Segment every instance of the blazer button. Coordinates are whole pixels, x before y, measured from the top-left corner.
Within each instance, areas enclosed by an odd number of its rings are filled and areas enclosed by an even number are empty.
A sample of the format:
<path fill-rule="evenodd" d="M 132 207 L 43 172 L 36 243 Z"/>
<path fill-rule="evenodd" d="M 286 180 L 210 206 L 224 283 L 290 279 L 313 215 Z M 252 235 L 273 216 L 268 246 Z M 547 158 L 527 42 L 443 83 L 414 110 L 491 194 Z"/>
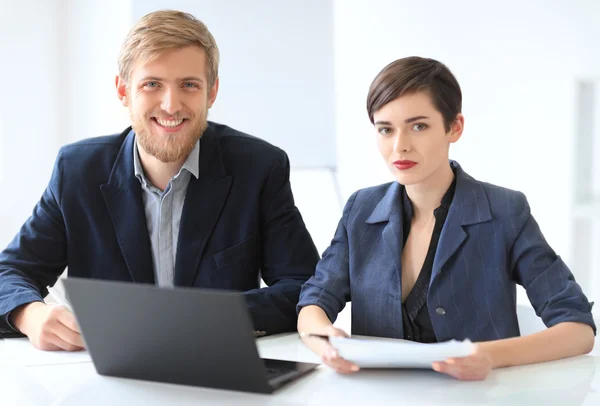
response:
<path fill-rule="evenodd" d="M 441 307 L 437 307 L 436 312 L 439 315 L 445 315 L 445 309 Z"/>

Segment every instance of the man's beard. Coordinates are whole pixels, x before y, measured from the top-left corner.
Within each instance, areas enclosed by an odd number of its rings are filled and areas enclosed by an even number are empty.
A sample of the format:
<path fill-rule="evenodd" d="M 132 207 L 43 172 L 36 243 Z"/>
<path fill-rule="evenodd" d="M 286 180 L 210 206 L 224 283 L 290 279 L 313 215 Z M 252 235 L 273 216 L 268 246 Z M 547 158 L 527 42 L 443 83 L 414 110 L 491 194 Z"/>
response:
<path fill-rule="evenodd" d="M 190 124 L 194 121 L 194 116 L 187 118 L 183 129 L 176 133 L 168 133 L 156 134 L 158 130 L 151 121 L 154 121 L 149 115 L 147 119 L 141 119 L 130 111 L 132 126 L 136 135 L 137 141 L 144 151 L 164 163 L 175 162 L 188 156 L 194 147 L 196 143 L 201 137 L 207 127 L 207 113 L 190 128 Z"/>

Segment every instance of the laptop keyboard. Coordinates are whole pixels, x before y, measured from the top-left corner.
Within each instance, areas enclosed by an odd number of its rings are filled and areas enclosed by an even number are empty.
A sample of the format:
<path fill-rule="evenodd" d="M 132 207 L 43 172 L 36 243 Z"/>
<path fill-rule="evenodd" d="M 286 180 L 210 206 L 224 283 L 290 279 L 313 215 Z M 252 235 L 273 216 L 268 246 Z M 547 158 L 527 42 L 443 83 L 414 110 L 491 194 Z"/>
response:
<path fill-rule="evenodd" d="M 293 370 L 289 368 L 268 368 L 270 367 L 266 368 L 267 379 L 270 380 L 278 377 L 288 373 L 292 372 Z"/>

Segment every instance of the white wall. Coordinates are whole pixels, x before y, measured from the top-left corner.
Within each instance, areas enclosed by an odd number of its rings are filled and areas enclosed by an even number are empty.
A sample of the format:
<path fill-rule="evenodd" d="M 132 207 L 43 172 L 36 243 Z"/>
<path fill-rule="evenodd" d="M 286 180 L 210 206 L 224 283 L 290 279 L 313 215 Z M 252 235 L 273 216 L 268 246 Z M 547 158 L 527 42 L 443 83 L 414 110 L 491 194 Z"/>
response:
<path fill-rule="evenodd" d="M 120 132 L 130 125 L 127 109 L 118 100 L 115 88 L 115 78 L 118 72 L 118 54 L 122 43 L 132 24 L 132 4 L 130 0 L 55 0 L 64 23 L 58 33 L 61 40 L 61 60 L 62 64 L 59 79 L 62 89 L 60 102 L 68 113 L 61 136 L 63 143 L 69 143 L 85 138 L 112 134 Z"/>
<path fill-rule="evenodd" d="M 12 239 L 26 218 L 31 214 L 33 206 L 40 197 L 48 181 L 58 147 L 60 118 L 64 113 L 54 96 L 60 92 L 60 85 L 56 80 L 59 64 L 56 32 L 58 27 L 57 11 L 52 3 L 33 0 L 10 1 L 0 0 L 0 71 L 2 95 L 0 99 L 0 119 L 2 126 L 0 157 L 0 244 L 2 248 Z"/>
<path fill-rule="evenodd" d="M 1 143 L 0 154 L 0 188 L 2 195 L 0 202 L 0 247 L 5 247 L 32 211 L 48 183 L 55 158 L 60 146 L 83 138 L 118 132 L 128 125 L 127 114 L 118 101 L 114 89 L 114 78 L 117 72 L 116 60 L 120 43 L 131 24 L 130 2 L 123 0 L 82 1 L 78 0 L 30 0 L 18 1 L 0 0 L 0 53 L 3 57 L 0 66 L 3 96 L 0 100 Z"/>
<path fill-rule="evenodd" d="M 392 180 L 376 150 L 374 134 L 366 113 L 365 102 L 369 85 L 381 68 L 397 58 L 413 55 L 432 57 L 447 64 L 461 82 L 466 128 L 463 137 L 451 152 L 451 157 L 458 160 L 466 171 L 479 179 L 523 191 L 528 197 L 533 212 L 549 242 L 568 263 L 572 261 L 570 239 L 573 182 L 574 109 L 576 81 L 580 78 L 600 73 L 600 54 L 597 50 L 600 37 L 600 2 L 589 0 L 522 1 L 512 0 L 491 3 L 471 0 L 417 2 L 406 0 L 335 0 L 334 6 L 337 154 L 342 192 L 345 198 L 358 188 Z M 573 269 L 575 276 L 583 281 L 591 280 L 580 269 Z M 599 299 L 600 289 L 584 286 L 587 292 Z"/>

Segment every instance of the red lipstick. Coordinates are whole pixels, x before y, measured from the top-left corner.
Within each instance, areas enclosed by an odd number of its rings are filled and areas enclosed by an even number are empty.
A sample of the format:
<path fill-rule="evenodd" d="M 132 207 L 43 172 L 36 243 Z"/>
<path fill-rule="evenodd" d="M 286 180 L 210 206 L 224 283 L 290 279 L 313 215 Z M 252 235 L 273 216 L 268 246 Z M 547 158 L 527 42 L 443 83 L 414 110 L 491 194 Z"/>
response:
<path fill-rule="evenodd" d="M 399 160 L 394 162 L 393 161 L 393 165 L 400 170 L 406 170 L 410 169 L 416 165 L 417 165 L 417 163 L 413 161 L 407 160 Z"/>

